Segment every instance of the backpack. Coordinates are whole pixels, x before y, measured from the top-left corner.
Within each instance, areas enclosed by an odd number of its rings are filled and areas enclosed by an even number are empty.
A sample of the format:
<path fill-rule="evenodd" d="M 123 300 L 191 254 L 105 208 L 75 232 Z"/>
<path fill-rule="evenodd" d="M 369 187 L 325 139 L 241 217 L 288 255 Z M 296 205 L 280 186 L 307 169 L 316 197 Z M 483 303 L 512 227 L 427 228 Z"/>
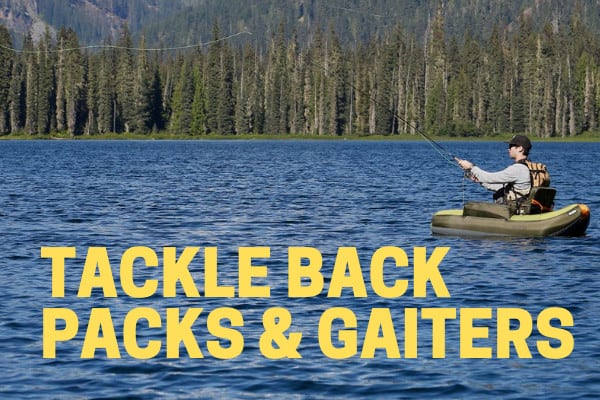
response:
<path fill-rule="evenodd" d="M 550 187 L 550 175 L 545 164 L 538 162 L 533 162 L 527 159 L 525 162 L 526 166 L 529 168 L 531 183 L 532 188 L 537 187 Z"/>

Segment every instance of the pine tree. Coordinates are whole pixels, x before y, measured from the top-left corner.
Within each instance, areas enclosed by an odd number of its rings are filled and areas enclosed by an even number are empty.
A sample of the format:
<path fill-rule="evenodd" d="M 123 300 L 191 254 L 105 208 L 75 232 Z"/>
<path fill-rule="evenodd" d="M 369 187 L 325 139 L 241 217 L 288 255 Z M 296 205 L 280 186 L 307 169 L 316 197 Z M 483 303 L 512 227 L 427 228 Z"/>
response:
<path fill-rule="evenodd" d="M 304 95 L 303 91 L 304 87 L 305 67 L 306 69 L 305 61 L 303 55 L 300 51 L 295 32 L 287 48 L 286 62 L 289 72 L 289 91 L 288 106 L 289 114 L 287 119 L 289 124 L 289 133 L 301 133 L 305 125 L 304 110 Z"/>
<path fill-rule="evenodd" d="M 521 16 L 519 30 L 513 40 L 512 46 L 510 67 L 511 71 L 510 96 L 510 122 L 511 132 L 531 134 L 533 110 L 534 89 L 533 84 L 535 77 L 535 38 L 532 24 L 530 19 L 526 16 Z"/>
<path fill-rule="evenodd" d="M 237 95 L 235 115 L 235 129 L 237 134 L 244 134 L 255 133 L 257 121 L 257 114 L 254 106 L 259 102 L 257 95 L 259 91 L 257 84 L 257 77 L 258 71 L 256 67 L 257 59 L 257 55 L 251 44 L 247 43 L 242 50 L 240 57 L 241 66 L 240 68 L 240 75 L 237 84 L 236 97 Z"/>
<path fill-rule="evenodd" d="M 308 47 L 306 56 L 307 64 L 307 68 L 305 76 L 304 101 L 306 109 L 306 126 L 305 130 L 308 134 L 317 135 L 325 134 L 325 74 L 327 62 L 324 42 L 321 30 L 316 32 L 315 38 L 309 49 Z M 267 114 L 272 111 L 268 109 L 269 100 L 265 98 L 266 110 Z"/>
<path fill-rule="evenodd" d="M 154 124 L 152 117 L 151 93 L 153 82 L 155 75 L 152 70 L 145 49 L 145 40 L 142 36 L 139 46 L 138 54 L 135 65 L 135 77 L 132 83 L 133 89 L 132 93 L 133 97 L 133 109 L 131 115 L 131 129 L 142 133 L 146 133 L 150 131 Z"/>
<path fill-rule="evenodd" d="M 164 113 L 163 107 L 162 90 L 162 83 L 158 64 L 155 62 L 151 68 L 150 74 L 150 83 L 148 87 L 149 90 L 148 95 L 148 103 L 150 120 L 149 120 L 152 130 L 161 131 L 165 126 L 163 115 Z"/>
<path fill-rule="evenodd" d="M 26 96 L 25 79 L 25 64 L 24 57 L 21 56 L 14 59 L 10 82 L 9 103 L 8 110 L 9 108 L 10 132 L 12 133 L 16 133 L 23 129 L 25 117 L 25 100 Z"/>
<path fill-rule="evenodd" d="M 220 32 L 218 24 L 216 22 L 213 27 L 213 41 L 208 51 L 207 60 L 206 93 L 206 125 L 208 133 L 214 133 L 219 132 L 220 111 L 219 106 L 219 100 L 222 95 L 221 90 L 221 67 L 222 45 L 222 41 L 219 40 Z"/>
<path fill-rule="evenodd" d="M 79 49 L 79 44 L 75 31 L 69 30 L 67 38 L 67 44 L 71 50 L 68 53 L 67 83 L 66 90 L 67 129 L 71 137 L 80 131 L 83 114 L 83 100 L 85 95 L 84 88 L 86 61 Z"/>
<path fill-rule="evenodd" d="M 328 133 L 337 136 L 344 134 L 345 124 L 348 117 L 346 114 L 347 110 L 347 86 L 346 67 L 344 61 L 344 57 L 340 43 L 336 33 L 332 30 L 330 33 L 329 45 L 328 68 L 328 117 L 329 121 L 328 126 Z"/>
<path fill-rule="evenodd" d="M 395 70 L 393 70 L 395 94 L 395 113 L 392 128 L 392 132 L 399 133 L 406 133 L 407 129 L 406 112 L 408 100 L 408 96 L 407 77 L 410 76 L 410 71 L 407 52 L 407 43 L 405 42 L 403 30 L 398 24 L 394 29 L 390 41 L 390 46 L 391 54 L 394 58 Z"/>
<path fill-rule="evenodd" d="M 64 28 L 60 33 L 58 39 L 57 48 L 58 54 L 56 66 L 56 129 L 60 132 L 66 130 L 66 71 L 68 61 L 67 60 L 67 52 L 62 50 L 67 48 L 66 41 Z"/>
<path fill-rule="evenodd" d="M 500 33 L 500 27 L 494 26 L 487 46 L 488 50 L 489 89 L 487 92 L 487 96 L 489 107 L 488 122 L 494 133 L 499 133 L 508 131 L 508 99 L 506 82 L 509 78 L 507 74 L 505 63 L 504 50 L 506 44 Z"/>
<path fill-rule="evenodd" d="M 371 56 L 372 46 L 360 46 L 356 51 L 354 58 L 353 77 L 353 83 L 352 108 L 354 111 L 350 114 L 355 116 L 348 130 L 360 135 L 369 133 L 369 120 L 371 100 L 370 83 L 368 72 L 371 68 L 370 63 L 374 57 Z"/>
<path fill-rule="evenodd" d="M 595 96 L 593 96 L 593 85 L 592 78 L 594 75 L 595 66 L 591 55 L 584 51 L 577 61 L 575 67 L 575 106 L 576 132 L 579 133 L 590 129 L 591 125 L 591 117 L 594 107 L 593 100 Z"/>
<path fill-rule="evenodd" d="M 97 76 L 98 81 L 97 90 L 97 130 L 100 134 L 117 131 L 116 126 L 116 111 L 115 76 L 115 53 L 114 49 L 104 49 L 99 55 L 98 69 Z M 110 41 L 106 43 L 110 46 Z"/>
<path fill-rule="evenodd" d="M 396 78 L 397 67 L 396 63 L 398 59 L 397 52 L 397 44 L 388 38 L 385 43 L 380 46 L 380 50 L 376 57 L 377 62 L 376 69 L 374 91 L 372 95 L 375 103 L 375 111 L 376 115 L 375 124 L 375 133 L 386 135 L 393 133 L 395 129 L 394 122 L 395 124 L 394 112 L 396 108 L 397 98 L 393 97 L 394 92 L 389 89 L 397 87 Z"/>
<path fill-rule="evenodd" d="M 540 84 L 542 87 L 543 92 L 541 112 L 541 116 L 542 124 L 540 134 L 543 137 L 550 137 L 555 136 L 557 128 L 555 123 L 556 101 L 556 92 L 555 88 L 558 83 L 558 72 L 555 52 L 556 48 L 555 42 L 557 39 L 553 26 L 550 24 L 546 24 L 543 29 L 541 35 L 541 59 L 543 74 L 543 78 Z"/>
<path fill-rule="evenodd" d="M 235 124 L 234 120 L 235 110 L 234 81 L 234 70 L 233 55 L 229 45 L 226 43 L 221 47 L 220 62 L 220 71 L 219 78 L 220 86 L 219 95 L 217 98 L 218 108 L 217 106 L 218 118 L 218 132 L 225 135 L 235 134 Z"/>
<path fill-rule="evenodd" d="M 194 87 L 192 105 L 192 113 L 191 132 L 195 135 L 201 135 L 206 133 L 206 95 L 205 90 L 204 67 L 204 61 L 199 54 L 199 60 L 197 60 L 193 72 L 193 83 Z"/>
<path fill-rule="evenodd" d="M 53 107 L 55 103 L 54 84 L 54 74 L 55 56 L 54 58 L 52 39 L 50 32 L 46 31 L 44 38 L 39 42 L 36 57 L 37 55 L 38 83 L 37 91 L 38 95 L 37 102 L 37 134 L 44 134 L 49 133 L 52 129 L 54 115 L 54 111 Z"/>
<path fill-rule="evenodd" d="M 448 80 L 446 118 L 449 124 L 443 132 L 448 135 L 454 135 L 464 133 L 459 131 L 459 127 L 466 125 L 470 119 L 468 118 L 469 112 L 468 112 L 470 100 L 466 94 L 470 92 L 467 84 L 466 73 L 466 67 L 462 61 L 463 58 L 458 45 L 457 41 L 453 39 L 450 43 L 448 49 Z M 465 38 L 465 43 L 468 39 L 469 38 Z"/>
<path fill-rule="evenodd" d="M 555 102 L 554 118 L 555 122 L 556 135 L 564 138 L 567 134 L 567 93 L 566 82 L 568 82 L 567 68 L 565 66 L 565 62 L 568 57 L 568 55 L 563 54 L 564 49 L 568 49 L 567 40 L 567 34 L 565 29 L 561 28 L 555 42 L 555 57 L 556 79 L 555 92 L 554 96 L 556 101 Z"/>
<path fill-rule="evenodd" d="M 132 41 L 131 34 L 127 25 L 122 28 L 120 37 L 117 43 L 115 88 L 116 98 L 117 130 L 123 130 L 126 132 L 130 132 L 134 129 L 136 108 L 135 99 L 134 86 L 132 83 L 132 77 L 135 77 L 134 59 L 132 50 L 133 46 Z"/>
<path fill-rule="evenodd" d="M 72 136 L 78 133 L 81 127 L 83 116 L 82 103 L 85 95 L 84 90 L 85 69 L 84 58 L 80 51 L 77 37 L 75 32 L 71 29 L 63 29 L 59 32 L 57 45 L 58 57 L 56 72 L 56 120 L 57 128 L 60 132 L 65 130 Z"/>
<path fill-rule="evenodd" d="M 488 119 L 489 92 L 489 58 L 479 44 L 469 35 L 466 40 L 463 49 L 462 56 L 466 63 L 464 66 L 468 80 L 465 86 L 468 88 L 468 93 L 467 116 L 466 120 L 467 126 L 471 126 L 477 129 L 483 129 Z"/>
<path fill-rule="evenodd" d="M 428 132 L 435 132 L 445 126 L 444 117 L 446 113 L 447 76 L 446 65 L 446 47 L 444 29 L 444 14 L 443 5 L 440 5 L 430 27 L 428 28 L 427 41 L 425 45 L 426 52 L 425 59 L 425 127 Z"/>
<path fill-rule="evenodd" d="M 9 104 L 14 54 L 10 49 L 13 47 L 9 32 L 3 25 L 0 25 L 0 134 L 5 134 L 10 132 L 10 109 Z"/>
<path fill-rule="evenodd" d="M 32 39 L 30 35 L 26 35 L 23 46 L 25 57 L 25 129 L 26 133 L 33 135 L 37 133 L 37 123 L 38 119 L 37 110 L 39 94 L 38 89 L 39 72 L 36 60 L 36 56 Z"/>
<path fill-rule="evenodd" d="M 138 50 L 134 65 L 135 71 L 134 79 L 132 83 L 133 89 L 133 104 L 134 108 L 132 112 L 131 129 L 136 132 L 145 133 L 149 132 L 152 127 L 152 123 L 150 115 L 150 107 L 149 103 L 150 87 L 152 75 L 145 47 L 145 39 L 143 36 L 138 46 Z"/>
<path fill-rule="evenodd" d="M 264 76 L 262 73 L 264 70 L 263 66 L 264 64 L 262 56 L 257 52 L 255 52 L 253 71 L 253 78 L 250 89 L 250 96 L 253 100 L 249 106 L 252 124 L 252 133 L 256 134 L 265 132 L 265 104 L 264 91 L 263 89 L 265 85 L 264 80 Z"/>
<path fill-rule="evenodd" d="M 192 108 L 193 104 L 195 87 L 194 82 L 194 76 L 189 59 L 181 60 L 181 67 L 178 80 L 173 92 L 172 105 L 172 113 L 170 123 L 170 130 L 175 133 L 180 134 L 190 134 L 192 131 L 193 112 Z"/>
<path fill-rule="evenodd" d="M 87 120 L 85 123 L 84 132 L 85 135 L 92 135 L 98 133 L 98 112 L 99 94 L 100 90 L 99 86 L 100 80 L 101 66 L 100 68 L 101 61 L 99 57 L 96 56 L 89 59 L 86 83 L 86 98 Z"/>
<path fill-rule="evenodd" d="M 288 122 L 287 124 L 289 102 L 288 83 L 289 82 L 285 43 L 284 41 L 285 35 L 283 23 L 280 23 L 277 35 L 271 40 L 269 52 L 268 64 L 266 68 L 265 88 L 266 114 L 266 130 L 272 134 L 285 134 L 288 130 Z"/>

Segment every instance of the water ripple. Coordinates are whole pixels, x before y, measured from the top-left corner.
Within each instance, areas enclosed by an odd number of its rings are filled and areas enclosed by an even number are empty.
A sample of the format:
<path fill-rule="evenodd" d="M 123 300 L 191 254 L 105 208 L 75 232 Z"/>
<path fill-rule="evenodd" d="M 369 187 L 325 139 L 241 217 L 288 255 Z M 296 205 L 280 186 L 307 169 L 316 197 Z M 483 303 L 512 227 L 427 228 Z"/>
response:
<path fill-rule="evenodd" d="M 475 200 L 489 200 L 489 193 L 462 181 L 459 173 L 421 142 L 263 142 L 108 142 L 92 141 L 18 142 L 0 141 L 2 179 L 0 185 L 2 240 L 0 346 L 0 395 L 4 398 L 168 399 L 173 398 L 399 398 L 561 398 L 594 399 L 600 392 L 599 281 L 600 232 L 594 214 L 600 207 L 600 177 L 586 172 L 598 170 L 599 144 L 535 144 L 535 156 L 549 165 L 559 204 L 586 202 L 592 208 L 592 222 L 584 238 L 502 239 L 486 240 L 431 236 L 429 224 L 432 213 L 440 209 L 461 207 L 463 196 Z M 530 341 L 533 358 L 490 359 L 460 359 L 459 322 L 447 321 L 446 359 L 432 359 L 432 321 L 419 321 L 418 359 L 387 359 L 381 349 L 372 360 L 359 357 L 372 308 L 390 308 L 403 355 L 404 308 L 448 307 L 453 308 L 511 307 L 527 309 L 534 320 L 544 307 L 566 307 L 574 317 L 575 350 L 564 360 L 543 359 Z M 287 246 L 310 246 L 320 249 L 327 290 L 339 246 L 357 247 L 362 268 L 367 271 L 372 253 L 381 246 L 401 246 L 411 259 L 414 246 L 452 248 L 439 268 L 452 297 L 438 300 L 430 291 L 425 299 L 412 297 L 412 282 L 407 295 L 394 300 L 375 296 L 366 273 L 367 298 L 354 298 L 347 288 L 341 298 L 329 298 L 326 291 L 310 299 L 287 298 Z M 269 276 L 254 282 L 272 286 L 270 299 L 185 298 L 180 286 L 177 298 L 163 298 L 162 289 L 145 299 L 129 299 L 120 287 L 118 266 L 121 253 L 130 246 L 150 246 L 161 259 L 163 246 L 218 246 L 219 284 L 236 286 L 239 246 L 270 246 Z M 163 317 L 168 307 L 205 309 L 193 328 L 204 358 L 190 360 L 183 345 L 178 359 L 166 359 L 165 326 L 154 330 L 139 321 L 138 344 L 162 340 L 159 356 L 148 360 L 132 359 L 123 347 L 123 319 L 135 307 L 153 307 Z M 294 317 L 293 328 L 303 333 L 300 360 L 269 360 L 260 353 L 263 311 L 276 306 L 288 308 Z M 317 329 L 321 313 L 332 307 L 345 307 L 353 311 L 358 322 L 356 355 L 346 360 L 331 360 L 321 353 Z M 215 360 L 207 350 L 206 314 L 219 307 L 232 307 L 243 313 L 244 352 L 234 360 Z M 117 298 L 104 298 L 97 289 L 91 298 L 76 298 L 87 246 L 107 246 L 118 293 Z M 108 361 L 102 348 L 91 361 L 80 358 L 89 312 L 93 308 L 110 307 L 122 358 Z M 73 340 L 57 345 L 57 359 L 42 359 L 42 309 L 52 307 L 72 308 L 80 318 L 81 328 Z M 68 261 L 65 271 L 65 298 L 51 298 L 51 265 L 39 257 L 41 246 L 77 246 L 77 258 Z M 487 169 L 501 168 L 507 161 L 502 143 L 446 143 L 452 152 L 469 154 Z M 136 268 L 136 284 L 162 277 L 162 268 Z M 204 266 L 202 252 L 189 268 L 203 293 Z M 490 330 L 490 339 L 476 342 L 494 348 L 495 323 L 481 320 Z M 582 186 L 572 176 L 584 176 L 594 181 Z M 401 270 L 398 276 L 411 280 L 411 269 Z"/>

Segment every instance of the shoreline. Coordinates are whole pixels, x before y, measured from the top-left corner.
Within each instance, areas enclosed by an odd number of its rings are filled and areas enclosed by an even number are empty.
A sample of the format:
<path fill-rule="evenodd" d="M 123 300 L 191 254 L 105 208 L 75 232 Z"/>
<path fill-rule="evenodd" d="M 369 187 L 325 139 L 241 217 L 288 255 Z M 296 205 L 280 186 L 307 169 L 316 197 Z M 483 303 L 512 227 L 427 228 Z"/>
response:
<path fill-rule="evenodd" d="M 192 135 L 172 134 L 164 132 L 146 134 L 126 133 L 112 133 L 93 135 L 79 135 L 73 136 L 58 133 L 39 135 L 29 135 L 24 133 L 1 135 L 0 140 L 105 140 L 183 140 L 222 140 L 226 141 L 247 140 L 285 140 L 342 141 L 346 140 L 355 141 L 420 141 L 426 139 L 419 134 L 383 135 L 346 135 L 336 136 L 332 135 L 270 134 L 220 135 L 216 134 L 204 135 Z M 428 135 L 428 137 L 437 141 L 457 142 L 466 141 L 508 141 L 514 134 L 500 134 L 488 136 L 440 136 Z M 575 136 L 542 138 L 538 137 L 531 137 L 536 142 L 600 142 L 600 131 L 594 131 Z"/>

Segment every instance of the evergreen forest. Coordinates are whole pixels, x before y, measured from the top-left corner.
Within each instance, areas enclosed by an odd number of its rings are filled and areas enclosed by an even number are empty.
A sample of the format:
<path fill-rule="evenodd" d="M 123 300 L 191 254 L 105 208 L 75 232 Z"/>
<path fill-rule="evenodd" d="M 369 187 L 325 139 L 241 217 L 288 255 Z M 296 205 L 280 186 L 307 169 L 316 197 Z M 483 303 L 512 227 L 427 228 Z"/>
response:
<path fill-rule="evenodd" d="M 450 136 L 484 136 L 508 133 L 525 133 L 535 137 L 568 137 L 600 128 L 600 39 L 575 15 L 567 24 L 534 24 L 524 15 L 512 31 L 495 25 L 484 39 L 465 34 L 460 38 L 446 32 L 444 14 L 441 8 L 432 18 L 424 35 L 411 34 L 399 24 L 373 37 L 350 43 L 342 42 L 333 23 L 326 29 L 317 28 L 309 40 L 303 41 L 282 20 L 266 44 L 241 31 L 233 40 L 222 33 L 217 21 L 212 28 L 212 38 L 204 44 L 177 50 L 150 48 L 143 38 L 136 41 L 125 25 L 116 41 L 92 48 L 83 46 L 73 28 L 62 28 L 55 37 L 49 33 L 36 42 L 29 36 L 17 47 L 6 28 L 0 25 L 0 134 L 50 135 L 59 133 L 71 136 L 163 132 L 189 136 L 257 134 L 355 136 L 411 134 L 422 133 Z"/>

